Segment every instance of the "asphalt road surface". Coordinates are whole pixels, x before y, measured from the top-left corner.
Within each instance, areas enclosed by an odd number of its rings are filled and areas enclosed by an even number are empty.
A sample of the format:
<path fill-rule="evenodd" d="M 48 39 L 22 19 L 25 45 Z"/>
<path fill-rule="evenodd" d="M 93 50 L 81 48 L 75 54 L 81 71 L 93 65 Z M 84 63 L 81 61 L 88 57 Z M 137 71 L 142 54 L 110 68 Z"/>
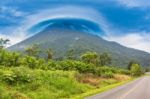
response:
<path fill-rule="evenodd" d="M 146 76 L 141 78 L 140 78 L 136 80 L 126 84 L 118 87 L 106 92 L 99 94 L 86 98 L 87 99 L 150 99 L 150 76 Z"/>

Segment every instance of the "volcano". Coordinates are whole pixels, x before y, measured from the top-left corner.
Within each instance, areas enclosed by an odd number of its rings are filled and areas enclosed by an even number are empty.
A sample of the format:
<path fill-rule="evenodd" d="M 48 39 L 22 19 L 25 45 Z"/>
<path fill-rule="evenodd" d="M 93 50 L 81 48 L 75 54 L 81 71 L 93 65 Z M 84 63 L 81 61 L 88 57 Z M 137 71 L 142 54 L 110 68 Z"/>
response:
<path fill-rule="evenodd" d="M 137 62 L 141 63 L 142 66 L 150 66 L 150 54 L 146 52 L 130 48 L 123 46 L 115 42 L 106 41 L 99 36 L 94 34 L 94 32 L 98 32 L 96 31 L 103 32 L 97 28 L 93 28 L 95 27 L 94 25 L 89 25 L 89 23 L 85 22 L 82 23 L 84 24 L 78 24 L 82 22 L 74 21 L 58 21 L 60 22 L 54 21 L 56 22 L 52 22 L 48 25 L 43 30 L 31 37 L 21 42 L 10 47 L 9 48 L 10 50 L 15 51 L 22 51 L 26 48 L 33 45 L 34 44 L 38 44 L 42 51 L 50 48 L 54 51 L 55 55 L 54 57 L 57 58 L 64 57 L 67 51 L 73 49 L 75 54 L 75 56 L 79 58 L 79 56 L 87 51 L 94 51 L 98 53 L 109 53 L 112 57 L 112 65 L 115 66 L 127 66 L 130 61 L 133 60 L 137 61 Z M 36 28 L 34 27 L 35 28 L 31 30 L 33 30 Z M 40 24 L 36 25 L 39 26 L 39 25 Z M 93 27 L 92 28 L 88 28 L 91 27 Z"/>

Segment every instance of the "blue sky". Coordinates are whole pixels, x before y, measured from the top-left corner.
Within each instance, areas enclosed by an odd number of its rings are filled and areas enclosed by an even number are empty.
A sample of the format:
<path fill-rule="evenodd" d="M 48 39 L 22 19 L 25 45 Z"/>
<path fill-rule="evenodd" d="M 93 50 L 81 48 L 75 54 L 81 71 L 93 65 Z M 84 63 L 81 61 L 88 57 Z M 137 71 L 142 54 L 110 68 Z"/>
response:
<path fill-rule="evenodd" d="M 105 35 L 101 35 L 100 33 L 96 33 L 101 36 L 105 39 L 111 41 L 115 41 L 119 43 L 128 47 L 130 47 L 150 52 L 150 1 L 148 0 L 2 0 L 4 1 L 0 1 L 0 37 L 8 38 L 11 40 L 11 44 L 14 44 L 32 35 L 32 34 L 27 33 L 27 30 L 31 28 L 33 26 L 37 24 L 46 20 L 53 19 L 58 18 L 56 19 L 63 18 L 76 18 L 85 19 L 93 22 L 98 24 L 99 26 L 103 31 Z"/>

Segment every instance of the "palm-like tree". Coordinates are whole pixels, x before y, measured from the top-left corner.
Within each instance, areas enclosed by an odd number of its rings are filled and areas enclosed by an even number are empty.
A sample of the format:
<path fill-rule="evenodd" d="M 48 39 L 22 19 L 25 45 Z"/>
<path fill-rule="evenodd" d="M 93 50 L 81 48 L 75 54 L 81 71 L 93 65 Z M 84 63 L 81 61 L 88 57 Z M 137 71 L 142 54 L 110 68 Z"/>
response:
<path fill-rule="evenodd" d="M 0 47 L 1 49 L 5 47 L 10 41 L 11 40 L 7 39 L 0 38 Z"/>

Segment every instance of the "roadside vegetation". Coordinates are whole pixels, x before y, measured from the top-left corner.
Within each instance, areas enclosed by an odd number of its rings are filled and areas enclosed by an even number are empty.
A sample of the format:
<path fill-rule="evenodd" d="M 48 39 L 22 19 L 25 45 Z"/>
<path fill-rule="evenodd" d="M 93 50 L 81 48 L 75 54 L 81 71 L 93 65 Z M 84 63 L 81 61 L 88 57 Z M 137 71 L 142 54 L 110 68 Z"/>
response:
<path fill-rule="evenodd" d="M 111 56 L 107 53 L 103 53 L 99 54 L 95 52 L 86 52 L 81 55 L 79 59 L 74 58 L 72 51 L 73 50 L 69 50 L 64 57 L 60 60 L 53 58 L 54 51 L 48 49 L 45 51 L 41 51 L 38 46 L 39 45 L 34 45 L 26 49 L 24 53 L 12 52 L 5 49 L 5 45 L 10 41 L 2 39 L 0 41 L 0 99 L 56 99 L 73 98 L 91 91 L 103 88 L 109 85 L 115 84 L 132 79 L 135 76 L 139 76 L 143 74 L 142 68 L 139 64 L 130 62 L 126 69 L 110 66 L 111 62 Z M 47 56 L 43 58 L 39 54 L 44 52 Z"/>

